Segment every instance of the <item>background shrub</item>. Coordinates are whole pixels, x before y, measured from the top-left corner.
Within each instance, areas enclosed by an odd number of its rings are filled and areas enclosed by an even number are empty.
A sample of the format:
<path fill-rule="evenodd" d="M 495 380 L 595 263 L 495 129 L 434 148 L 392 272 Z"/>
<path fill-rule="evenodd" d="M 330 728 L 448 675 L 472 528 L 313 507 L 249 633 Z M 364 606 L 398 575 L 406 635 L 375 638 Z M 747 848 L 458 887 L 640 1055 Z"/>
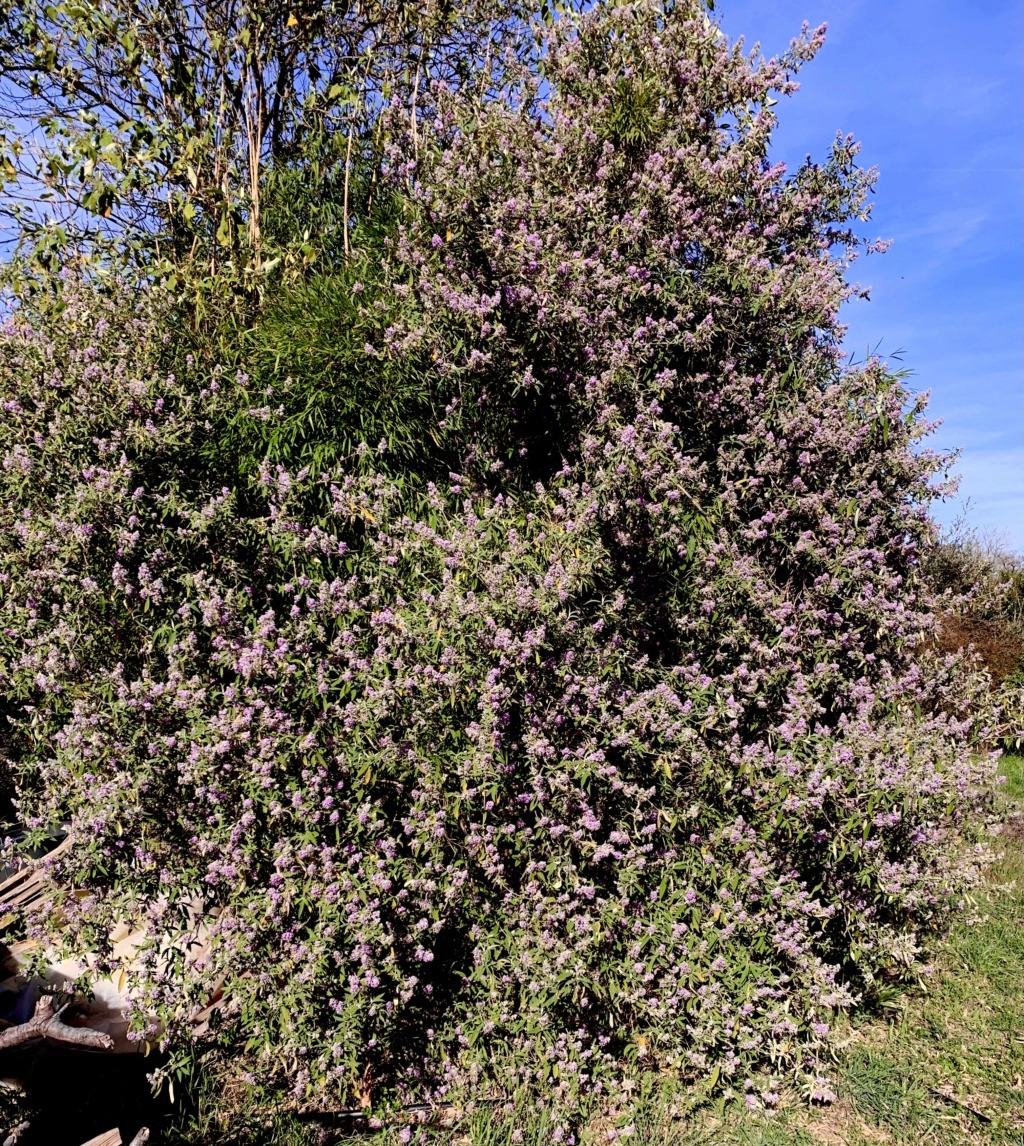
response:
<path fill-rule="evenodd" d="M 1005 681 L 1021 685 L 1024 666 L 1024 563 L 995 538 L 980 534 L 961 517 L 946 533 L 929 553 L 924 566 L 924 576 L 936 596 L 936 608 L 940 618 L 937 635 L 939 647 L 948 653 L 972 649 L 997 685 Z"/>

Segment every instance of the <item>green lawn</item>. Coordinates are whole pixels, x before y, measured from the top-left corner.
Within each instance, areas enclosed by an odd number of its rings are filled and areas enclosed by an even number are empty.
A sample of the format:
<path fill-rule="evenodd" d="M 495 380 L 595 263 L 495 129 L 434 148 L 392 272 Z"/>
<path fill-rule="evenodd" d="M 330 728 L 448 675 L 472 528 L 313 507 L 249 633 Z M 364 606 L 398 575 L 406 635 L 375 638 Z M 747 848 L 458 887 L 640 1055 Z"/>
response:
<path fill-rule="evenodd" d="M 993 842 L 1002 856 L 991 869 L 972 910 L 937 947 L 921 986 L 895 997 L 884 1014 L 859 1019 L 845 1031 L 845 1046 L 831 1074 L 840 1099 L 828 1107 L 811 1108 L 796 1094 L 786 1094 L 773 1114 L 696 1107 L 683 1114 L 694 1100 L 684 1091 L 666 1097 L 662 1092 L 638 1104 L 631 1134 L 618 1140 L 634 1146 L 870 1146 L 884 1142 L 897 1146 L 1024 1146 L 1024 757 L 1011 757 L 1002 762 L 1006 781 L 996 796 L 996 812 L 1007 824 Z M 553 1139 L 545 1117 L 505 1122 L 483 1109 L 454 1129 L 430 1131 L 430 1146 L 547 1146 Z M 209 1144 L 258 1140 L 271 1146 L 307 1146 L 324 1141 L 352 1146 L 390 1146 L 399 1142 L 397 1128 L 371 1135 L 321 1137 L 283 1118 L 276 1127 L 245 1130 L 236 1122 L 230 1137 L 223 1137 L 200 1118 L 179 1141 Z M 615 1121 L 597 1119 L 583 1136 L 586 1143 L 607 1143 Z"/>

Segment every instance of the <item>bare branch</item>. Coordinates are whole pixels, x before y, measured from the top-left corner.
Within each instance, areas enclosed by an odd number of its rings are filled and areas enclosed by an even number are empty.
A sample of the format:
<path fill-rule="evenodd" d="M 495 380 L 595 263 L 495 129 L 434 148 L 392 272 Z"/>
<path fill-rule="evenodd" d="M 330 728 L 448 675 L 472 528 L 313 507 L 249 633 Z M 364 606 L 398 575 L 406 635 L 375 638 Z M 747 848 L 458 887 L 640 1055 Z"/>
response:
<path fill-rule="evenodd" d="M 41 1039 L 67 1045 L 90 1049 L 113 1050 L 114 1042 L 110 1035 L 84 1027 L 72 1027 L 61 1021 L 60 1015 L 66 1007 L 56 1014 L 53 1013 L 53 1002 L 51 996 L 44 996 L 39 1002 L 34 1015 L 28 1022 L 10 1027 L 0 1033 L 0 1050 L 11 1049 Z"/>

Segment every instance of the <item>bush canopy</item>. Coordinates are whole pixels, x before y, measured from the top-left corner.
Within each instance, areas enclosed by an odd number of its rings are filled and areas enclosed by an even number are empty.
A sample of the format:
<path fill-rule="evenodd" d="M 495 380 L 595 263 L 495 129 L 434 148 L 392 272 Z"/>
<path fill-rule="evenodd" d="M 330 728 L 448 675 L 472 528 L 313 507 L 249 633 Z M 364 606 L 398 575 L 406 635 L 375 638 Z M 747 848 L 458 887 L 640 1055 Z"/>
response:
<path fill-rule="evenodd" d="M 200 1049 L 248 1081 L 309 1107 L 533 1092 L 568 1110 L 649 1068 L 771 1103 L 784 1075 L 828 1098 L 821 1064 L 838 1013 L 910 972 L 924 936 L 960 906 L 977 862 L 966 842 L 990 770 L 980 681 L 961 660 L 935 651 L 933 611 L 920 572 L 942 460 L 922 447 L 924 405 L 882 361 L 850 364 L 839 318 L 872 186 L 848 137 L 791 173 L 769 157 L 776 104 L 824 37 L 806 28 L 784 57 L 766 61 L 727 41 L 701 5 L 645 1 L 509 20 L 496 86 L 433 78 L 410 104 L 384 103 L 367 131 L 380 159 L 345 205 L 344 243 L 306 271 L 267 270 L 255 295 L 235 278 L 201 324 L 180 285 L 104 257 L 21 299 L 0 337 L 0 691 L 18 810 L 32 843 L 65 827 L 72 839 L 30 932 L 115 970 L 109 928 L 126 919 L 152 937 L 128 985 L 136 1036 L 169 1050 L 174 1070 Z M 210 941 L 201 961 L 166 938 L 202 933 Z M 199 1035 L 194 1020 L 216 989 L 225 999 Z"/>

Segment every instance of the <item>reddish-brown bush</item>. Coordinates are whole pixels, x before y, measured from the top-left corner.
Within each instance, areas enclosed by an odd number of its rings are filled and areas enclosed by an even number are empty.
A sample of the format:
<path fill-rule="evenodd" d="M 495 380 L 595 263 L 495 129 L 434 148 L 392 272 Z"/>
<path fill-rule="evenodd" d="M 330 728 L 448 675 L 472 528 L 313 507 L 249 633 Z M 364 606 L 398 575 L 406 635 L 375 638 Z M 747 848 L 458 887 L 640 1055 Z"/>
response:
<path fill-rule="evenodd" d="M 954 653 L 970 649 L 976 654 L 990 675 L 994 685 L 1003 682 L 1020 669 L 1024 660 L 1024 641 L 1018 627 L 1005 617 L 985 618 L 966 612 L 948 612 L 940 615 L 936 641 L 938 647 L 942 652 Z"/>

